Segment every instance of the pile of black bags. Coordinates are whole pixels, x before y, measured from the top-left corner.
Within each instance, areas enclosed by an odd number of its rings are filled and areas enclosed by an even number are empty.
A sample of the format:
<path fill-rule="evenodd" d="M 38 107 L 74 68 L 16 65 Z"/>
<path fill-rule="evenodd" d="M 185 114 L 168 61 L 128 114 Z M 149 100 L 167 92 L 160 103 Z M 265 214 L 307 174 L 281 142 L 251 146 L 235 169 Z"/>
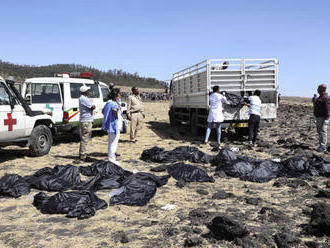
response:
<path fill-rule="evenodd" d="M 222 149 L 212 162 L 217 166 L 215 170 L 225 172 L 227 176 L 238 177 L 243 180 L 254 182 L 267 182 L 275 178 L 281 177 L 298 178 L 306 178 L 312 176 L 323 176 L 330 177 L 330 162 L 326 161 L 319 157 L 313 157 L 305 161 L 302 157 L 293 157 L 281 162 L 275 162 L 271 160 L 260 160 L 243 156 L 236 156 L 230 149 Z"/>
<path fill-rule="evenodd" d="M 263 182 L 267 182 L 275 178 L 281 177 L 298 178 L 304 178 L 312 176 L 321 176 L 330 177 L 330 161 L 327 161 L 320 157 L 314 156 L 306 160 L 301 157 L 292 157 L 280 162 L 276 162 L 271 160 L 262 160 L 244 156 L 237 156 L 234 152 L 227 148 L 221 149 L 219 153 L 214 156 L 205 153 L 194 147 L 186 146 L 182 146 L 166 152 L 163 148 L 155 147 L 142 151 L 141 159 L 145 161 L 150 161 L 160 163 L 174 163 L 182 161 L 189 161 L 195 163 L 210 163 L 216 166 L 216 171 L 223 171 L 228 176 L 237 177 L 243 180 L 262 183 Z M 186 173 L 187 169 L 183 168 L 188 166 L 181 163 L 181 166 L 175 165 L 170 165 L 167 169 L 170 175 L 174 169 L 169 169 L 171 166 L 177 169 L 180 168 L 182 174 Z M 194 171 L 191 167 L 187 170 Z M 190 181 L 185 179 L 183 177 L 184 181 Z M 177 177 L 173 176 L 178 180 L 180 180 Z"/>
<path fill-rule="evenodd" d="M 98 161 L 87 167 L 76 167 L 72 165 L 50 167 L 46 167 L 39 170 L 32 175 L 23 177 L 16 174 L 8 174 L 0 178 L 0 197 L 19 197 L 30 193 L 30 188 L 51 192 L 60 192 L 50 197 L 43 192 L 38 193 L 34 198 L 33 205 L 44 214 L 64 214 L 68 217 L 82 219 L 94 216 L 96 211 L 107 207 L 107 203 L 103 200 L 98 198 L 94 192 L 98 190 L 109 189 L 121 189 L 120 193 L 112 196 L 110 200 L 110 205 L 115 205 L 120 204 L 140 206 L 146 205 L 155 194 L 158 188 L 166 184 L 169 176 L 156 176 L 152 174 L 141 172 L 134 174 L 113 163 L 105 161 Z M 93 178 L 86 181 L 81 180 L 80 174 Z"/>
<path fill-rule="evenodd" d="M 68 217 L 81 219 L 93 216 L 97 210 L 107 208 L 107 203 L 103 200 L 98 198 L 93 192 L 100 190 L 121 189 L 110 198 L 110 205 L 124 204 L 134 206 L 142 206 L 147 204 L 156 193 L 158 187 L 165 185 L 171 176 L 181 182 L 214 182 L 213 177 L 209 176 L 206 171 L 199 167 L 181 162 L 188 161 L 195 163 L 211 164 L 216 166 L 216 171 L 220 171 L 228 176 L 237 177 L 243 180 L 262 183 L 279 177 L 302 178 L 313 176 L 330 176 L 330 162 L 320 157 L 314 156 L 306 160 L 301 157 L 292 157 L 280 162 L 269 160 L 261 160 L 244 156 L 238 156 L 229 149 L 224 148 L 215 156 L 204 153 L 195 147 L 182 146 L 169 151 L 156 147 L 144 150 L 141 156 L 141 160 L 162 163 L 171 163 L 162 165 L 162 171 L 167 171 L 168 175 L 160 176 L 142 172 L 136 173 L 126 170 L 113 163 L 105 161 L 98 161 L 87 167 L 76 167 L 72 165 L 58 165 L 53 168 L 47 167 L 40 169 L 32 175 L 23 177 L 16 174 L 7 174 L 0 178 L 0 197 L 19 197 L 30 193 L 30 188 L 51 192 L 60 192 L 52 196 L 48 196 L 42 192 L 36 195 L 33 202 L 34 206 L 43 213 L 54 214 L 64 214 Z M 81 179 L 80 174 L 91 178 L 85 181 Z"/>

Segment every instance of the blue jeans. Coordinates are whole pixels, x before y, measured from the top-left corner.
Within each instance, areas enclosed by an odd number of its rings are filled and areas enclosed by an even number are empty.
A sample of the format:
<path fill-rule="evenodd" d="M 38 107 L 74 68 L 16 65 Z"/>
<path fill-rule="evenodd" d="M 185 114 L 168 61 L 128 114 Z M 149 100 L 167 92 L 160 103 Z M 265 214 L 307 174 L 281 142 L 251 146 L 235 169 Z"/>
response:
<path fill-rule="evenodd" d="M 208 142 L 211 131 L 212 127 L 213 129 L 213 125 L 214 123 L 216 124 L 217 134 L 217 140 L 218 144 L 220 144 L 221 136 L 221 124 L 220 122 L 208 122 L 208 126 L 206 131 L 205 142 Z"/>

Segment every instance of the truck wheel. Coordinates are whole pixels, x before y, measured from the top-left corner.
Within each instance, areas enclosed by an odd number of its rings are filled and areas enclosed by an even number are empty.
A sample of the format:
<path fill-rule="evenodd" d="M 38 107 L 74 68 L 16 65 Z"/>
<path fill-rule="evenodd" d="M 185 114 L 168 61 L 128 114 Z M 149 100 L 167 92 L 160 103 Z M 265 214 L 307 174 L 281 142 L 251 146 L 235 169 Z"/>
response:
<path fill-rule="evenodd" d="M 190 122 L 190 129 L 191 133 L 193 136 L 197 136 L 201 134 L 201 129 L 197 124 L 198 122 L 197 113 L 192 113 L 191 119 Z"/>
<path fill-rule="evenodd" d="M 174 127 L 178 126 L 179 123 L 175 120 L 175 115 L 173 110 L 170 110 L 169 113 L 169 118 L 170 124 L 173 128 Z"/>
<path fill-rule="evenodd" d="M 29 147 L 31 151 L 34 156 L 42 156 L 48 154 L 50 150 L 53 143 L 53 139 L 51 131 L 46 125 L 37 125 L 33 130 L 30 139 L 30 147 Z"/>
<path fill-rule="evenodd" d="M 238 136 L 239 135 L 245 136 L 249 134 L 249 129 L 246 127 L 244 127 L 238 128 L 236 126 L 235 131 L 235 132 Z"/>

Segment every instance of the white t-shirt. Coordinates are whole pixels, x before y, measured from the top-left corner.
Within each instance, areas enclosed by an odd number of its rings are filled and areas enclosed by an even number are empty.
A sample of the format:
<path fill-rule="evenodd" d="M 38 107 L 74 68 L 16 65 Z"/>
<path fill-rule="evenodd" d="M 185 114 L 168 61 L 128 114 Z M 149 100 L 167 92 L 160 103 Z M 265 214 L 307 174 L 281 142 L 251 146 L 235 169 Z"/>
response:
<path fill-rule="evenodd" d="M 261 104 L 262 104 L 260 99 L 259 96 L 253 95 L 255 96 L 250 96 L 249 98 L 250 106 L 249 111 L 249 115 L 253 114 L 258 115 L 260 116 L 261 114 Z"/>
<path fill-rule="evenodd" d="M 209 97 L 209 104 L 210 102 L 209 108 L 209 112 L 207 122 L 223 122 L 224 118 L 223 114 L 222 103 L 227 103 L 228 105 L 228 102 L 225 96 L 224 96 L 219 93 L 212 93 Z"/>

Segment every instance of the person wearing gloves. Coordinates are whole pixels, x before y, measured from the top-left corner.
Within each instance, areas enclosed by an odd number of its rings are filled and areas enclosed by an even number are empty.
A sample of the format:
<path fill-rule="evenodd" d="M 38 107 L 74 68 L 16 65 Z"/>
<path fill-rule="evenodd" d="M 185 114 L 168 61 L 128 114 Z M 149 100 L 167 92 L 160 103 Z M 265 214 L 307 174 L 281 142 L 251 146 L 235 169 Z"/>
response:
<path fill-rule="evenodd" d="M 327 86 L 323 84 L 319 85 L 317 90 L 320 97 L 313 99 L 314 107 L 314 115 L 316 119 L 316 123 L 317 131 L 319 138 L 319 145 L 317 149 L 318 152 L 326 152 L 327 150 L 327 132 L 329 120 L 330 112 L 330 96 L 329 98 L 327 91 L 326 93 Z"/>
<path fill-rule="evenodd" d="M 120 90 L 118 89 L 113 89 L 110 95 L 110 99 L 106 104 L 103 109 L 102 112 L 104 116 L 102 126 L 102 130 L 104 130 L 108 132 L 108 161 L 112 162 L 118 165 L 119 164 L 116 159 L 116 152 L 119 140 L 120 134 L 119 126 L 118 121 L 119 115 L 121 115 L 120 110 L 120 106 L 119 108 L 118 102 L 120 98 Z"/>
<path fill-rule="evenodd" d="M 206 132 L 204 143 L 205 144 L 207 144 L 209 139 L 210 134 L 214 124 L 216 124 L 217 134 L 217 140 L 218 146 L 220 146 L 221 138 L 221 124 L 224 120 L 223 110 L 222 105 L 223 103 L 228 104 L 229 104 L 225 96 L 225 92 L 224 91 L 221 95 L 220 92 L 219 86 L 214 86 L 213 89 L 213 93 L 210 94 L 209 99 L 209 112 L 207 122 L 208 122 L 208 126 Z"/>
<path fill-rule="evenodd" d="M 79 159 L 87 162 L 91 162 L 91 158 L 86 156 L 87 145 L 92 133 L 92 127 L 94 119 L 93 118 L 93 110 L 95 109 L 95 105 L 92 103 L 88 97 L 90 89 L 90 87 L 84 85 L 80 87 L 80 91 L 81 95 L 79 99 L 79 108 L 80 114 L 79 118 L 80 126 L 80 134 L 81 138 L 79 152 Z"/>

